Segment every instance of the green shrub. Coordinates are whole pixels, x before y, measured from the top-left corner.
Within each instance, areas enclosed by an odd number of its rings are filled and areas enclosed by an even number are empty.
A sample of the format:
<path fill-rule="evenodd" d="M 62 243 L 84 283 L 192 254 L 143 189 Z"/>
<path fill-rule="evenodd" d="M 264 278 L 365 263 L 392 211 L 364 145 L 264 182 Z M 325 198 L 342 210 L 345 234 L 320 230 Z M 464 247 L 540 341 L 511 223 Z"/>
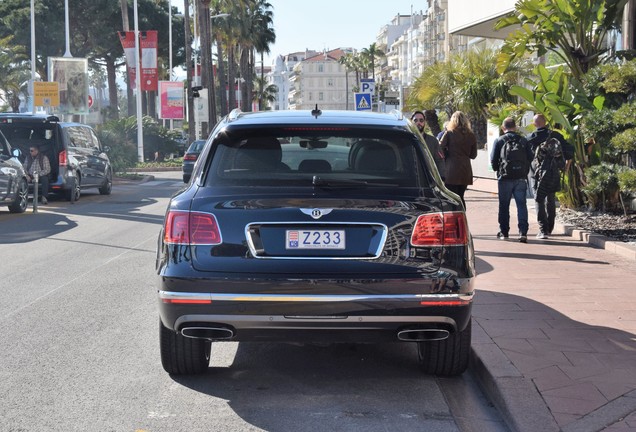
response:
<path fill-rule="evenodd" d="M 621 202 L 619 180 L 619 173 L 625 171 L 626 167 L 615 164 L 611 164 L 603 162 L 597 165 L 594 165 L 585 169 L 586 184 L 581 188 L 588 201 L 588 205 L 592 210 L 611 211 L 618 211 L 621 207 Z"/>

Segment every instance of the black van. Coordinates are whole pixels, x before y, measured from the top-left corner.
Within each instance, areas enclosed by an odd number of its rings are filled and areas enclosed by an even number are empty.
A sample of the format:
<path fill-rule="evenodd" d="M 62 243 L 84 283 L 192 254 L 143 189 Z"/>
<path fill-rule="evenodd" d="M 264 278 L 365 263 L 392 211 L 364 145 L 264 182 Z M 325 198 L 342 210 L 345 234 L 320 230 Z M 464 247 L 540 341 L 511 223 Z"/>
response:
<path fill-rule="evenodd" d="M 37 145 L 42 153 L 48 157 L 51 166 L 50 181 L 50 192 L 64 194 L 68 200 L 78 200 L 82 189 L 91 188 L 98 188 L 100 194 L 109 195 L 112 189 L 112 168 L 106 152 L 108 148 L 103 149 L 94 131 L 90 126 L 78 123 L 66 122 L 61 122 L 57 116 L 25 113 L 0 113 L 0 130 L 5 136 L 13 148 L 19 149 L 22 154 L 22 163 L 31 145 Z"/>

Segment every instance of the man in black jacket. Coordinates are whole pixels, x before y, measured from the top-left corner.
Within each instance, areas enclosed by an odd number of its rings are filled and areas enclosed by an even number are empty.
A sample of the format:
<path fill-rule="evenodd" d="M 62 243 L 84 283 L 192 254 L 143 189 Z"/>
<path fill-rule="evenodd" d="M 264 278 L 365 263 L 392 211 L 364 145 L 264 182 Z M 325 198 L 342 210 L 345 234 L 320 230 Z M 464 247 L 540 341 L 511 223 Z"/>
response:
<path fill-rule="evenodd" d="M 421 111 L 416 111 L 412 114 L 411 119 L 424 139 L 427 146 L 433 157 L 441 177 L 444 179 L 445 175 L 445 159 L 440 147 L 438 139 L 435 137 L 426 133 L 425 128 L 425 114 Z"/>
<path fill-rule="evenodd" d="M 516 121 L 508 116 L 503 122 L 502 127 L 504 134 L 495 139 L 490 157 L 493 170 L 497 173 L 499 206 L 498 219 L 500 230 L 496 237 L 503 240 L 508 239 L 510 226 L 510 203 L 513 197 L 517 207 L 517 212 L 519 235 L 518 242 L 527 243 L 527 234 L 529 226 L 526 200 L 527 186 L 527 176 L 533 155 L 527 140 L 516 132 Z"/>
<path fill-rule="evenodd" d="M 553 138 L 557 140 L 560 144 L 562 155 L 557 155 L 560 162 L 561 157 L 565 161 L 572 159 L 574 155 L 574 148 L 564 138 L 559 132 L 551 130 L 547 127 L 547 122 L 544 114 L 536 114 L 533 119 L 533 123 L 536 128 L 527 138 L 532 150 L 535 159 L 529 177 L 534 192 L 537 214 L 537 219 L 540 230 L 536 237 L 540 239 L 547 239 L 549 234 L 553 232 L 556 216 L 556 198 L 555 194 L 558 189 L 550 191 L 543 190 L 538 194 L 536 179 L 544 173 L 538 172 L 534 168 L 541 167 L 546 167 L 542 155 L 538 155 L 541 144 Z M 559 169 L 564 167 L 559 163 Z"/>

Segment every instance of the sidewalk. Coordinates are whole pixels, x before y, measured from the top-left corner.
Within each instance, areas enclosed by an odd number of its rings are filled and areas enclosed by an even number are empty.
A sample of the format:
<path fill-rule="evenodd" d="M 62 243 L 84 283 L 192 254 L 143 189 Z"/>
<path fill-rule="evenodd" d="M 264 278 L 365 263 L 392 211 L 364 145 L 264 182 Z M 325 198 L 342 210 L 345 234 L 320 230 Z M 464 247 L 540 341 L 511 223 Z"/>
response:
<path fill-rule="evenodd" d="M 636 431 L 636 251 L 604 239 L 558 225 L 553 236 L 546 240 L 535 239 L 538 230 L 533 201 L 528 201 L 530 224 L 527 245 L 516 241 L 516 208 L 512 201 L 510 241 L 498 240 L 496 180 L 479 178 L 466 194 L 468 218 L 475 245 L 478 276 L 473 318 L 472 369 L 486 392 L 502 413 L 513 431 Z"/>

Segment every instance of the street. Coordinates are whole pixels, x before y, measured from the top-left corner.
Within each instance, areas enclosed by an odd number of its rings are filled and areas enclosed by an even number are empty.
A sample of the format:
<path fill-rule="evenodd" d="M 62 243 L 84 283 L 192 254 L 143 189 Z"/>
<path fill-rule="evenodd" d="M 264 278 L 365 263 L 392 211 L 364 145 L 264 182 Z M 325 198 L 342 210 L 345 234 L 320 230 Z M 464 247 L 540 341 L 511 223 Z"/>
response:
<path fill-rule="evenodd" d="M 491 404 L 485 400 L 469 371 L 460 378 L 438 379 L 418 371 L 414 344 L 358 345 L 306 345 L 222 342 L 213 344 L 211 367 L 206 375 L 194 377 L 171 377 L 163 371 L 159 358 L 155 260 L 156 242 L 169 197 L 182 186 L 180 172 L 165 172 L 146 182 L 115 182 L 112 196 L 101 196 L 95 191 L 86 191 L 75 205 L 61 199 L 52 199 L 34 215 L 30 206 L 26 214 L 16 215 L 0 210 L 1 335 L 0 372 L 0 431 L 256 431 L 332 430 L 355 431 L 437 431 L 506 430 Z"/>

